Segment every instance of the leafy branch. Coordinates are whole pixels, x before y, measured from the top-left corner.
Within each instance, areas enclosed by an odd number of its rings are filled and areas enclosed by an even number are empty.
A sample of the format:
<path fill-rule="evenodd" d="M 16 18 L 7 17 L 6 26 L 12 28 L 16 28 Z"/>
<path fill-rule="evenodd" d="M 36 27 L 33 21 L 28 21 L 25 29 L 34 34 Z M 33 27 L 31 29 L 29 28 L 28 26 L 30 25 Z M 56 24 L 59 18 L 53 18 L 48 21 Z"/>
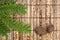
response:
<path fill-rule="evenodd" d="M 24 5 L 20 4 L 16 4 L 16 0 L 8 0 L 10 1 L 6 0 L 1 1 L 3 0 L 1 0 L 0 3 L 0 34 L 4 36 L 7 35 L 8 32 L 9 34 L 10 30 L 15 30 L 19 32 L 30 32 L 30 26 L 29 25 L 24 23 L 25 22 L 19 21 L 18 21 L 10 17 L 11 14 L 25 14 L 27 11 L 27 7 Z"/>

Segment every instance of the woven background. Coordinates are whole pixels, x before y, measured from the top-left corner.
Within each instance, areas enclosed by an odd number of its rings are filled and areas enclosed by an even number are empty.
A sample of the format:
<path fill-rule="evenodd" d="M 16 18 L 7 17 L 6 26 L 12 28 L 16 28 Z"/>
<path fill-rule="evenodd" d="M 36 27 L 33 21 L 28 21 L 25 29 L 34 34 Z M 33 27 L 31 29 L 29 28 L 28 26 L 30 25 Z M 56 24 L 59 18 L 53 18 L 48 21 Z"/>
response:
<path fill-rule="evenodd" d="M 26 5 L 28 9 L 27 12 L 27 14 L 23 15 L 16 15 L 18 14 L 14 15 L 13 14 L 13 18 L 14 18 L 19 21 L 21 21 L 21 20 L 26 23 L 30 25 L 31 27 L 31 33 L 26 33 L 28 34 L 22 33 L 20 33 L 13 30 L 9 33 L 8 37 L 4 37 L 0 36 L 0 40 L 60 40 L 60 0 L 17 0 L 16 4 L 17 3 L 18 3 Z M 43 26 L 45 23 L 49 23 L 49 16 L 51 12 L 51 22 L 54 26 L 54 31 L 50 33 L 46 34 L 42 36 L 37 35 L 33 30 L 33 28 L 38 26 L 41 25 Z M 42 18 L 41 19 L 41 17 L 42 17 Z"/>

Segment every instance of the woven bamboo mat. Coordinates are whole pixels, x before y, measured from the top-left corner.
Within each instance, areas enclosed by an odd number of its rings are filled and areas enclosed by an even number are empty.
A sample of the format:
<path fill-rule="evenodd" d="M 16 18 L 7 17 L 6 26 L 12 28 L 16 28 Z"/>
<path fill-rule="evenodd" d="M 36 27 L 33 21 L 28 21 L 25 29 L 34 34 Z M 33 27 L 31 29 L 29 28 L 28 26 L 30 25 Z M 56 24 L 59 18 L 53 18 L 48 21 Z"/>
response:
<path fill-rule="evenodd" d="M 27 14 L 24 15 L 18 15 L 17 14 L 12 16 L 13 18 L 15 18 L 16 20 L 21 21 L 22 20 L 24 22 L 28 24 L 31 26 L 31 33 L 27 33 L 26 35 L 25 33 L 21 33 L 16 31 L 14 31 L 15 30 L 11 31 L 9 34 L 8 37 L 2 37 L 2 36 L 0 36 L 0 40 L 60 40 L 60 0 L 17 0 L 17 2 L 16 3 L 20 3 L 20 4 L 23 4 L 26 5 L 28 9 L 27 9 Z M 33 31 L 33 28 L 37 27 L 38 26 L 40 25 L 40 22 L 42 22 L 41 25 L 44 25 L 45 23 L 49 23 L 49 16 L 51 12 L 51 22 L 54 25 L 54 31 L 50 33 L 45 34 L 45 35 L 41 36 L 38 35 L 38 34 L 37 34 Z M 39 17 L 42 16 L 42 19 Z M 50 10 L 50 9 L 52 9 Z M 45 15 L 45 14 L 47 14 Z M 47 17 L 45 18 L 45 17 Z M 39 21 L 41 21 L 39 22 Z M 41 13 L 41 14 L 40 14 Z M 47 19 L 46 19 L 47 18 Z"/>

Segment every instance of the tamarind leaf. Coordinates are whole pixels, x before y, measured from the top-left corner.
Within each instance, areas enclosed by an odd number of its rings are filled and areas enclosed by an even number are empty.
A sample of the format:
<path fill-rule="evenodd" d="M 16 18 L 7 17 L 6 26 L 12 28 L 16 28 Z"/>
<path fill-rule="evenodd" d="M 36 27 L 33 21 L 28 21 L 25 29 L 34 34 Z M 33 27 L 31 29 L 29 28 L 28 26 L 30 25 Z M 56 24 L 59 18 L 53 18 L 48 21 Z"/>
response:
<path fill-rule="evenodd" d="M 27 7 L 21 4 L 11 4 L 9 5 L 4 5 L 0 6 L 0 13 L 11 14 L 25 14 L 27 11 Z"/>
<path fill-rule="evenodd" d="M 2 20 L 2 22 L 12 29 L 13 29 L 20 32 L 26 32 L 30 31 L 30 26 L 29 25 L 22 22 L 23 21 L 18 21 L 14 19 L 13 19 L 8 15 L 4 14 L 0 14 L 0 20 Z"/>

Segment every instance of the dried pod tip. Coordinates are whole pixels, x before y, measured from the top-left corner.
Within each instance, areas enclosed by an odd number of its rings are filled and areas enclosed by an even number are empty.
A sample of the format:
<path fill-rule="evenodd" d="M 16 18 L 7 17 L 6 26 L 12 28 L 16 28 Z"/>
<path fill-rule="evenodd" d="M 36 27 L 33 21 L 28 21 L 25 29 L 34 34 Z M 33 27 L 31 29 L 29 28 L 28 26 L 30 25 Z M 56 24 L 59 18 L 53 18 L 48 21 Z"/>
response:
<path fill-rule="evenodd" d="M 50 25 L 48 25 L 46 31 L 49 33 L 53 31 L 54 31 L 54 25 L 52 24 Z"/>

